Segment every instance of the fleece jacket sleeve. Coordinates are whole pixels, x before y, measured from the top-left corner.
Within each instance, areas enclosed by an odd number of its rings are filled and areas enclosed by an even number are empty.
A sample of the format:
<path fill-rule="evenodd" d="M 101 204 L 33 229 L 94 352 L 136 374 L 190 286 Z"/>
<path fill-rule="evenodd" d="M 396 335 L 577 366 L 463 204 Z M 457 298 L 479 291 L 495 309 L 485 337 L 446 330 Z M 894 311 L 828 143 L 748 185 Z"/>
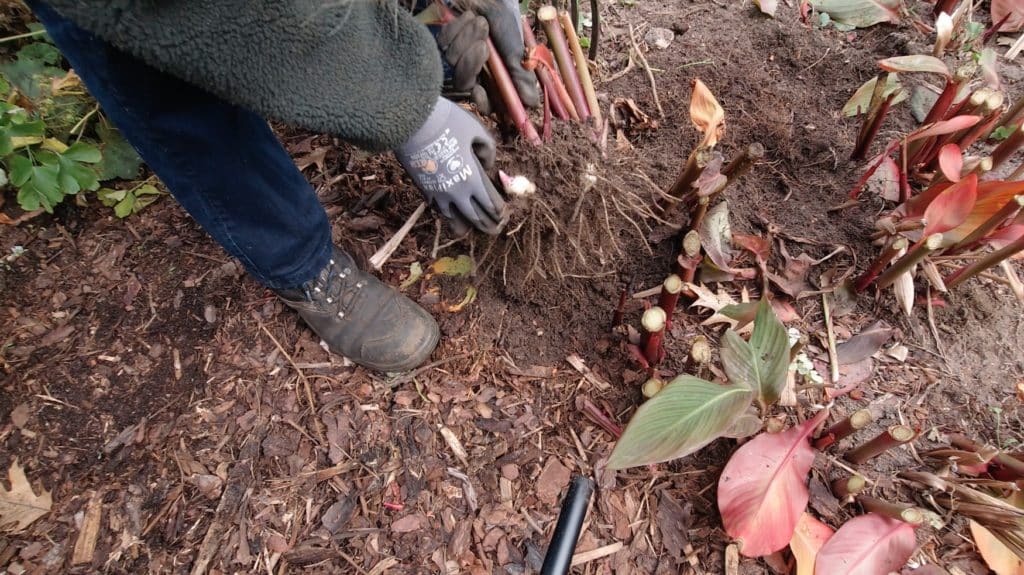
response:
<path fill-rule="evenodd" d="M 363 148 L 377 151 L 398 147 L 426 120 L 439 95 L 442 82 L 442 64 L 431 33 L 393 0 L 45 0 L 59 13 L 120 49 L 165 72 L 199 86 L 228 101 L 280 121 L 319 132 L 330 133 Z"/>

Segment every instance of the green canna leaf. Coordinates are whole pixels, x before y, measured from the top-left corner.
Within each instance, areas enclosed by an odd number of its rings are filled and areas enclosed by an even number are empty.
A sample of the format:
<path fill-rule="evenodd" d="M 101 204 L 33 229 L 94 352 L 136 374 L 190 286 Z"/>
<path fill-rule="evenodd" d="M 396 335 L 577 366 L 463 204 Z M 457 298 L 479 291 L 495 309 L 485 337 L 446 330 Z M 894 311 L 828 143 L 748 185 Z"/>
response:
<path fill-rule="evenodd" d="M 731 382 L 748 387 L 756 394 L 760 404 L 765 407 L 778 401 L 785 383 L 789 362 L 789 342 L 785 328 L 776 316 L 767 300 L 762 299 L 758 305 L 753 332 L 749 342 L 745 341 L 733 330 L 727 330 L 723 338 L 721 354 L 723 366 Z"/>
<path fill-rule="evenodd" d="M 935 57 L 926 55 L 907 55 L 888 58 L 879 61 L 879 66 L 884 70 L 891 72 L 909 73 L 913 72 L 932 73 L 938 74 L 948 78 L 952 77 L 948 67 L 943 61 Z"/>
<path fill-rule="evenodd" d="M 664 462 L 691 454 L 729 431 L 733 424 L 746 411 L 753 393 L 746 387 L 734 384 L 720 385 L 687 375 L 681 375 L 666 385 L 660 392 L 640 406 L 617 442 L 608 462 L 608 468 L 618 469 Z"/>

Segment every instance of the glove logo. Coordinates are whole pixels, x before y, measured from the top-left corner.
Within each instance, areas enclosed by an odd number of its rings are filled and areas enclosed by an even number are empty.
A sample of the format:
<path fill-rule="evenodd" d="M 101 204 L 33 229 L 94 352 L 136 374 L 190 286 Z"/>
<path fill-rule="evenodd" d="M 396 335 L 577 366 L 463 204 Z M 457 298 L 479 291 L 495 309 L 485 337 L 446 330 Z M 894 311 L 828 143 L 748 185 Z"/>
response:
<path fill-rule="evenodd" d="M 457 157 L 453 157 L 447 162 L 446 167 L 448 173 L 453 174 L 457 173 L 462 169 L 463 165 L 461 158 Z"/>

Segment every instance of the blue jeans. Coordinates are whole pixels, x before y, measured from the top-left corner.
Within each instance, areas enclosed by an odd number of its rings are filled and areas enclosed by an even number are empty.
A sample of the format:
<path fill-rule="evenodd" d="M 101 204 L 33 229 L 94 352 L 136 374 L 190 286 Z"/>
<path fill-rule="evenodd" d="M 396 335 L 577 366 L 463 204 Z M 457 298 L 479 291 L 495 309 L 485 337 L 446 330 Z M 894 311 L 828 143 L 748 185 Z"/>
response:
<path fill-rule="evenodd" d="M 332 246 L 330 226 L 315 193 L 268 126 L 267 122 L 252 112 L 230 104 L 194 86 L 167 75 L 118 50 L 70 22 L 43 3 L 29 0 L 29 5 L 107 115 L 186 210 L 228 253 L 237 258 L 260 283 L 274 289 L 292 288 L 314 278 L 329 260 Z"/>

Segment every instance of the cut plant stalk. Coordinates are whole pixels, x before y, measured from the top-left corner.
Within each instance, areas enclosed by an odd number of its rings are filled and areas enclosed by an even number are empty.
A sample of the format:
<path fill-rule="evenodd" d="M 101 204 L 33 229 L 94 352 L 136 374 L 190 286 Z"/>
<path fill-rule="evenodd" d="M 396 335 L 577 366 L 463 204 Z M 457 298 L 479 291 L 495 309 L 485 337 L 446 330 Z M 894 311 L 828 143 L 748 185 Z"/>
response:
<path fill-rule="evenodd" d="M 880 514 L 901 521 L 914 525 L 920 525 L 924 520 L 924 516 L 919 508 L 912 506 L 888 502 L 864 495 L 858 495 L 856 499 L 866 512 L 871 512 Z"/>
<path fill-rule="evenodd" d="M 991 459 L 997 464 L 1016 473 L 1020 478 L 1024 478 L 1024 462 L 1010 455 L 1000 451 Z M 954 446 L 967 451 L 971 451 L 979 454 L 990 449 L 988 446 L 959 434 L 950 435 L 950 441 Z"/>
<path fill-rule="evenodd" d="M 697 375 L 703 367 L 711 362 L 712 357 L 712 353 L 710 345 L 706 337 L 700 334 L 694 338 L 691 344 L 690 352 L 687 359 L 686 370 Z"/>
<path fill-rule="evenodd" d="M 875 283 L 879 290 L 889 287 L 899 276 L 911 270 L 914 266 L 925 258 L 931 253 L 941 247 L 943 236 L 939 233 L 935 233 L 923 239 L 910 248 L 906 254 L 894 263 L 891 267 L 878 277 Z"/>
<path fill-rule="evenodd" d="M 571 107 L 571 101 L 563 85 L 548 63 L 541 56 L 537 42 L 528 18 L 524 15 L 522 19 L 522 26 L 524 38 L 524 43 L 529 60 L 533 60 L 534 71 L 543 89 L 545 99 L 550 105 L 552 113 L 561 120 L 568 120 L 575 115 L 575 110 L 570 114 L 567 105 Z M 560 85 L 554 84 L 557 79 Z M 544 51 L 550 54 L 544 46 Z"/>
<path fill-rule="evenodd" d="M 897 256 L 903 250 L 908 246 L 908 240 L 903 237 L 896 237 L 871 265 L 856 281 L 854 285 L 856 292 L 863 292 L 878 276 Z"/>
<path fill-rule="evenodd" d="M 765 148 L 761 143 L 755 142 L 750 144 L 736 155 L 729 162 L 721 171 L 722 175 L 726 176 L 727 180 L 726 187 L 733 183 L 750 171 L 753 166 L 764 158 L 765 154 Z"/>
<path fill-rule="evenodd" d="M 916 433 L 911 427 L 903 425 L 893 425 L 871 440 L 845 453 L 843 458 L 854 464 L 861 464 L 893 448 L 910 442 L 916 437 Z"/>
<path fill-rule="evenodd" d="M 952 289 L 969 279 L 1009 258 L 1018 252 L 1024 250 L 1024 235 L 1004 247 L 988 254 L 982 258 L 971 263 L 961 268 L 949 276 L 944 280 L 947 288 Z"/>
<path fill-rule="evenodd" d="M 677 304 L 679 297 L 683 290 L 684 284 L 681 278 L 675 274 L 671 274 L 664 280 L 658 302 L 658 307 L 662 308 L 667 316 L 665 330 L 671 330 L 673 314 Z"/>
<path fill-rule="evenodd" d="M 538 145 L 542 143 L 540 137 L 532 123 L 521 100 L 511 77 L 491 39 L 487 37 L 487 43 L 488 53 L 487 66 L 494 83 L 496 89 L 499 93 L 509 118 L 523 137 L 531 144 Z M 433 5 L 437 10 L 443 24 L 454 19 L 454 14 L 443 2 L 437 1 Z"/>
<path fill-rule="evenodd" d="M 864 477 L 858 474 L 855 474 L 850 476 L 837 479 L 833 481 L 831 485 L 833 494 L 840 500 L 845 500 L 860 493 L 866 486 L 866 481 Z"/>
<path fill-rule="evenodd" d="M 588 62 L 581 47 L 576 33 L 576 29 L 568 13 L 560 12 L 559 18 L 576 66 L 576 71 L 590 112 L 597 126 L 602 125 L 602 116 L 589 70 Z"/>
<path fill-rule="evenodd" d="M 685 284 L 693 284 L 696 272 L 702 260 L 701 253 L 701 247 L 699 231 L 690 229 L 683 238 L 683 252 L 677 259 L 681 278 Z M 693 294 L 688 293 L 686 297 L 693 297 Z"/>
<path fill-rule="evenodd" d="M 589 119 L 590 115 L 575 67 L 572 62 L 572 55 L 565 36 L 558 22 L 558 11 L 552 6 L 544 6 L 537 10 L 537 17 L 543 28 L 553 51 L 561 76 L 580 121 L 585 122 Z"/>
<path fill-rule="evenodd" d="M 814 443 L 815 448 L 821 450 L 855 433 L 873 422 L 873 417 L 868 409 L 863 409 L 854 412 L 844 419 L 838 422 L 827 429 L 822 434 Z"/>
<path fill-rule="evenodd" d="M 663 380 L 656 378 L 650 378 L 642 385 L 642 394 L 646 399 L 650 399 L 656 395 L 666 384 Z"/>
<path fill-rule="evenodd" d="M 962 251 L 971 247 L 977 242 L 985 237 L 991 232 L 1000 226 L 1013 216 L 1022 208 L 1024 208 L 1024 195 L 1017 195 L 960 242 L 952 247 L 950 251 Z"/>
<path fill-rule="evenodd" d="M 653 306 L 642 314 L 641 322 L 644 332 L 641 339 L 641 348 L 651 370 L 664 358 L 664 352 L 662 344 L 667 318 L 665 311 L 657 306 Z"/>
<path fill-rule="evenodd" d="M 1022 123 L 1018 122 L 1013 128 L 1011 134 L 994 149 L 991 155 L 993 162 L 993 170 L 996 170 L 1020 148 L 1024 143 L 1024 130 L 1022 130 Z"/>
<path fill-rule="evenodd" d="M 693 191 L 692 186 L 700 175 L 707 163 L 711 158 L 711 151 L 700 147 L 698 147 L 691 152 L 679 175 L 668 192 L 668 195 L 683 201 Z"/>

